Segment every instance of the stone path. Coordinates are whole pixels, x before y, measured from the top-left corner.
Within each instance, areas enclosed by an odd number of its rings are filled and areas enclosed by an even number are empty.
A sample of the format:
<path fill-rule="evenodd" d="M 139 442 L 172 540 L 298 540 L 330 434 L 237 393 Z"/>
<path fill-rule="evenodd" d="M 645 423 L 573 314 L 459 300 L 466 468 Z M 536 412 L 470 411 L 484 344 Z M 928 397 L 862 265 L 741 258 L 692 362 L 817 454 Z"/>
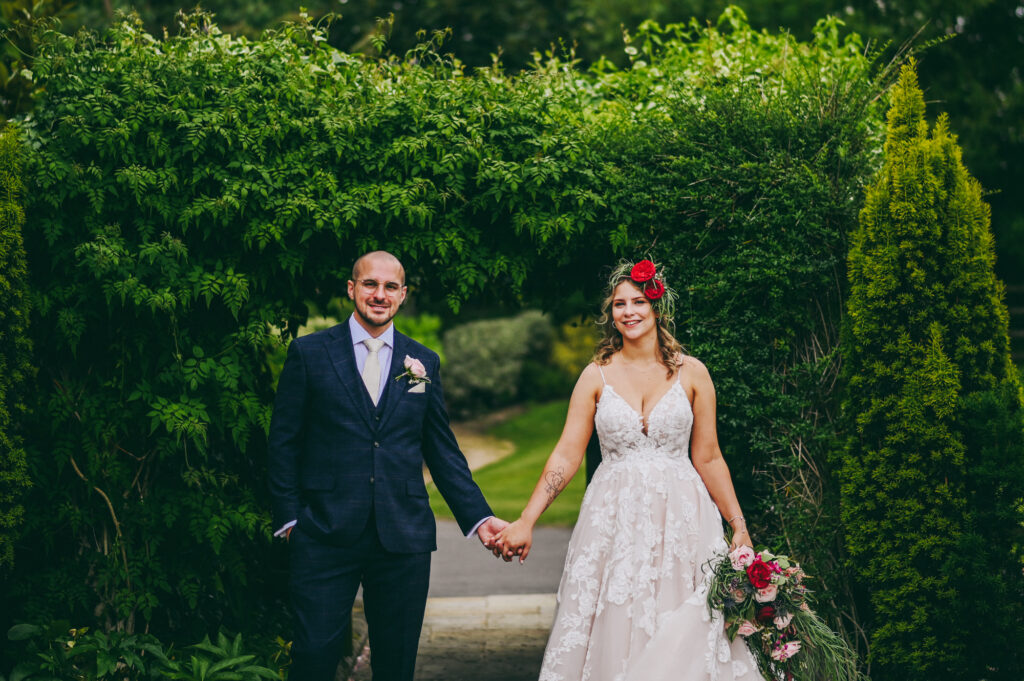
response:
<path fill-rule="evenodd" d="M 475 470 L 511 454 L 515 450 L 512 442 L 491 436 L 487 432 L 494 426 L 522 413 L 524 407 L 515 406 L 491 413 L 470 421 L 451 423 L 452 429 L 471 470 Z M 424 478 L 428 483 L 431 479 L 429 471 L 424 466 Z"/>
<path fill-rule="evenodd" d="M 555 608 L 555 594 L 521 594 L 466 597 L 432 598 L 428 600 L 415 675 L 416 681 L 536 681 Z M 372 652 L 365 646 L 349 678 L 353 681 L 371 681 L 370 660 Z M 355 617 L 360 621 L 363 614 L 359 610 Z M 359 622 L 356 627 L 365 628 L 365 622 Z"/>

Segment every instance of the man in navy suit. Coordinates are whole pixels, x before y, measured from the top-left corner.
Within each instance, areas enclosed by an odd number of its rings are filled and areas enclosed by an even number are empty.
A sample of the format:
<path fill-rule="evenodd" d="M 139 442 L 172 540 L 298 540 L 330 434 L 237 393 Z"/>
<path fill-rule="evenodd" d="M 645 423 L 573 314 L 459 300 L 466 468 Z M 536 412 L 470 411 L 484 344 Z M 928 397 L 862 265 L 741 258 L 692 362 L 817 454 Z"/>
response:
<path fill-rule="evenodd" d="M 370 639 L 374 681 L 412 681 L 429 582 L 430 555 L 436 548 L 436 528 L 422 474 L 424 462 L 463 531 L 491 549 L 493 536 L 507 523 L 494 517 L 471 474 L 449 426 L 441 388 L 438 354 L 396 331 L 391 321 L 407 295 L 402 264 L 392 254 L 380 251 L 364 254 L 355 264 L 347 293 L 355 304 L 355 312 L 345 323 L 292 341 L 279 382 L 269 436 L 269 475 L 275 525 L 290 544 L 290 588 L 296 619 L 291 676 L 292 681 L 333 681 L 355 596 L 361 583 Z"/>

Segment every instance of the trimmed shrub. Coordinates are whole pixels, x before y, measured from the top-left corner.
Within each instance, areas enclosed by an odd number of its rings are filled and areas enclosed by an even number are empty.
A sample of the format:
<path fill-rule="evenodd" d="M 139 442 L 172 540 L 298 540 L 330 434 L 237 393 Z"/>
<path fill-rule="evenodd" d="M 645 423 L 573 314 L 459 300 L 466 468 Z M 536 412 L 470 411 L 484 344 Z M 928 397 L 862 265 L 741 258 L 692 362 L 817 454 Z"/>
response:
<path fill-rule="evenodd" d="M 9 566 L 14 561 L 14 539 L 23 519 L 22 495 L 29 484 L 25 452 L 19 427 L 24 418 L 26 409 L 26 381 L 33 375 L 29 360 L 31 345 L 28 335 L 29 308 L 28 275 L 22 238 L 22 228 L 25 216 L 20 204 L 22 197 L 22 150 L 15 130 L 6 125 L 0 133 L 0 569 Z"/>
<path fill-rule="evenodd" d="M 903 67 L 889 113 L 884 166 L 868 191 L 849 255 L 850 294 L 843 343 L 846 388 L 843 406 L 851 433 L 841 460 L 842 512 L 851 566 L 862 587 L 862 621 L 870 633 L 872 674 L 875 679 L 1020 679 L 1023 673 L 1018 634 L 1022 629 L 1021 536 L 1024 481 L 1024 421 L 1020 380 L 1009 356 L 1008 321 L 1001 283 L 996 279 L 988 210 L 980 187 L 963 166 L 956 141 L 943 115 L 930 131 L 913 63 Z"/>
<path fill-rule="evenodd" d="M 444 333 L 442 341 L 447 362 L 444 368 L 444 387 L 446 400 L 452 413 L 461 416 L 476 414 L 524 400 L 549 398 L 551 394 L 523 388 L 524 381 L 530 381 L 532 386 L 538 386 L 539 376 L 551 370 L 549 362 L 554 335 L 554 329 L 550 321 L 538 311 L 527 311 L 515 317 L 470 322 L 456 327 Z"/>

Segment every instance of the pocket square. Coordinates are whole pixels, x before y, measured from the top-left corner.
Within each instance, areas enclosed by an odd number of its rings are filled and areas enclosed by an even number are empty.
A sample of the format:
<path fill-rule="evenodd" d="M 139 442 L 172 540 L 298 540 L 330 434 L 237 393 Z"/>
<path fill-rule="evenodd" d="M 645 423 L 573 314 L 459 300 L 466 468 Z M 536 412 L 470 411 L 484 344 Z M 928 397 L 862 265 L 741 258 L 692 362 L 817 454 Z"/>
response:
<path fill-rule="evenodd" d="M 406 392 L 411 393 L 421 393 L 425 392 L 426 387 L 426 383 L 416 383 Z"/>

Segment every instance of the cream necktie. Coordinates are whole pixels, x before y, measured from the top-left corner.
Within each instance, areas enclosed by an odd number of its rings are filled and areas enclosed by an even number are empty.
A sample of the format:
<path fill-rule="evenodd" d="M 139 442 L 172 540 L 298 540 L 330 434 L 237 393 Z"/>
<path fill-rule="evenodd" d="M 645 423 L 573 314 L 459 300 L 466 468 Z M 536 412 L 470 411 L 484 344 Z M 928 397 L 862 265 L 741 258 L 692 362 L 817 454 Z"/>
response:
<path fill-rule="evenodd" d="M 374 405 L 378 403 L 380 389 L 380 371 L 379 352 L 384 344 L 384 340 L 371 338 L 362 341 L 369 351 L 362 373 L 362 379 Z"/>

